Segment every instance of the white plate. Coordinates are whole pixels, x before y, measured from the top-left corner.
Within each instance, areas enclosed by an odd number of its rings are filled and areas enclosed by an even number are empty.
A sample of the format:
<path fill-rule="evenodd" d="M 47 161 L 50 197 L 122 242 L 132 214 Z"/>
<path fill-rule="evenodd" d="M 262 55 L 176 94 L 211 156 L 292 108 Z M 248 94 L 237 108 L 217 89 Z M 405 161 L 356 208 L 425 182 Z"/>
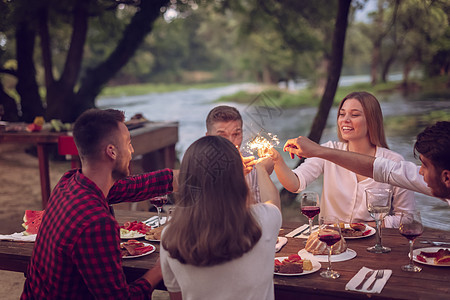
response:
<path fill-rule="evenodd" d="M 138 255 L 130 256 L 125 256 L 121 258 L 135 258 L 147 255 L 154 252 L 156 249 L 156 247 L 151 244 L 147 243 L 143 243 L 145 247 L 146 246 L 152 246 L 151 250 L 148 251 L 142 254 Z M 122 242 L 121 244 L 123 244 Z"/>
<path fill-rule="evenodd" d="M 421 248 L 413 250 L 413 259 L 415 262 L 427 265 L 435 266 L 440 267 L 450 267 L 450 262 L 443 264 L 435 264 L 434 261 L 434 257 L 428 258 L 429 257 L 424 257 L 427 261 L 428 262 L 424 262 L 417 259 L 417 255 L 419 255 L 421 251 L 426 252 L 436 252 L 440 249 L 445 249 L 450 250 L 450 248 L 442 247 L 428 247 L 426 248 Z M 409 258 L 409 253 L 408 256 Z"/>
<path fill-rule="evenodd" d="M 346 261 L 356 257 L 357 253 L 353 250 L 349 248 L 347 248 L 347 250 L 341 254 L 331 255 L 331 262 L 335 262 Z M 304 249 L 303 249 L 298 252 L 298 254 L 303 258 L 309 259 L 313 260 L 312 259 L 316 260 L 320 262 L 328 262 L 328 255 L 314 255 Z"/>
<path fill-rule="evenodd" d="M 145 240 L 153 242 L 159 242 L 162 240 L 157 240 L 149 239 L 145 238 Z"/>
<path fill-rule="evenodd" d="M 143 234 L 137 231 L 129 231 L 128 233 L 124 234 L 121 232 L 120 233 L 120 238 L 123 239 L 133 239 L 140 238 L 145 236 L 145 234 Z"/>
<path fill-rule="evenodd" d="M 364 231 L 364 232 L 368 230 L 370 230 L 370 232 L 366 235 L 362 236 L 348 237 L 343 237 L 346 239 L 357 239 L 364 238 L 374 235 L 376 233 L 376 229 L 368 225 L 366 225 L 366 227 Z"/>
<path fill-rule="evenodd" d="M 275 251 L 277 252 L 281 250 L 281 249 L 287 242 L 287 238 L 285 237 L 278 237 L 277 240 L 278 241 L 275 247 Z"/>
<path fill-rule="evenodd" d="M 280 273 L 274 272 L 275 275 L 288 276 L 300 276 L 309 274 L 313 273 L 317 271 L 321 268 L 321 265 L 317 260 L 313 259 L 305 258 L 311 260 L 313 268 L 312 270 L 308 271 L 304 271 L 301 273 L 295 273 L 291 274 L 285 273 Z M 280 262 L 289 257 L 276 257 L 275 260 L 279 260 Z M 306 259 L 303 257 L 302 257 L 302 258 Z"/>

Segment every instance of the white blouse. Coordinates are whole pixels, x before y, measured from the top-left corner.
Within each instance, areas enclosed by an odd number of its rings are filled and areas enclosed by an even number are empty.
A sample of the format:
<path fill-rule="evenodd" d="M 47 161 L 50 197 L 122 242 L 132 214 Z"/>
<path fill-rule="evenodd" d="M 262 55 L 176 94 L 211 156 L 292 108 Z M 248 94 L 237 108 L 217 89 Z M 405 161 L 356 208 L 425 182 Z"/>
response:
<path fill-rule="evenodd" d="M 398 228 L 400 220 L 400 212 L 404 210 L 414 210 L 416 205 L 414 195 L 412 191 L 382 183 L 377 182 L 370 178 L 358 182 L 356 174 L 346 169 L 326 160 L 319 158 L 309 158 L 293 171 L 297 176 L 300 182 L 300 186 L 297 193 L 305 190 L 308 185 L 323 174 L 323 189 L 320 203 L 321 215 L 333 215 L 339 218 L 343 222 L 349 222 L 374 221 L 367 210 L 365 198 L 365 189 L 372 188 L 384 188 L 389 187 L 393 189 L 393 196 L 391 214 L 387 216 L 384 221 L 386 227 L 391 228 Z M 386 148 L 377 147 L 375 157 L 384 157 L 394 161 L 400 161 L 404 160 L 402 156 Z M 326 147 L 343 150 L 347 150 L 349 144 L 335 141 L 330 141 L 321 145 Z"/>

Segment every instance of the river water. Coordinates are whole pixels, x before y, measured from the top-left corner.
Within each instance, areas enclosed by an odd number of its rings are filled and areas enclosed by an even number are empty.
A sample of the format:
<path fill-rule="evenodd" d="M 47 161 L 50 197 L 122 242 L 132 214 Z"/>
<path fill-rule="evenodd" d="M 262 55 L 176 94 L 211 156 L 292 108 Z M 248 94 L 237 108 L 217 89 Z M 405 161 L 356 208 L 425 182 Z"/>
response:
<path fill-rule="evenodd" d="M 102 98 L 97 101 L 98 108 L 112 108 L 124 110 L 127 120 L 137 113 L 142 113 L 147 119 L 155 121 L 179 121 L 179 141 L 176 146 L 177 156 L 181 160 L 184 152 L 191 143 L 206 133 L 205 120 L 209 111 L 218 104 L 216 101 L 220 96 L 229 95 L 241 90 L 248 90 L 257 88 L 257 86 L 247 83 L 208 89 L 193 89 L 163 93 L 154 93 L 145 95 L 113 98 Z M 302 135 L 307 135 L 316 112 L 317 108 L 304 108 L 282 109 L 276 106 L 275 102 L 263 93 L 255 98 L 251 104 L 219 103 L 236 107 L 241 113 L 244 121 L 244 143 L 260 132 L 269 132 L 277 135 L 280 140 L 279 151 L 287 139 Z M 395 94 L 380 100 L 384 116 L 420 114 L 435 110 L 445 110 L 450 111 L 450 99 L 435 101 L 417 100 L 411 101 L 399 94 Z M 450 207 L 444 202 L 435 198 L 416 193 L 416 202 L 421 211 L 424 226 L 450 231 Z M 406 160 L 414 161 L 419 165 L 419 161 L 415 159 L 412 150 L 416 134 L 423 129 L 419 128 L 414 134 L 402 135 L 391 135 L 387 132 L 389 147 L 404 156 Z M 332 108 L 321 141 L 336 140 L 336 108 Z M 308 190 L 321 191 L 323 181 L 319 179 L 313 184 L 308 186 Z M 290 167 L 294 168 L 296 162 L 280 151 Z M 344 82 L 354 83 L 362 78 L 345 78 Z M 279 189 L 281 187 L 274 173 L 271 177 Z M 292 219 L 292 213 L 283 217 Z"/>

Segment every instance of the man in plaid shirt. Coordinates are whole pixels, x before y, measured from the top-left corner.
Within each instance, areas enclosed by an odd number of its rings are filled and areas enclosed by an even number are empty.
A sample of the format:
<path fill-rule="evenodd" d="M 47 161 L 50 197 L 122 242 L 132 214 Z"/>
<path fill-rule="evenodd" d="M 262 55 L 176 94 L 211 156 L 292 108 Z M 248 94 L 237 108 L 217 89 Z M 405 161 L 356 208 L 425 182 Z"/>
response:
<path fill-rule="evenodd" d="M 121 111 L 92 109 L 83 113 L 77 120 L 74 126 L 74 137 L 82 163 L 82 169 L 69 171 L 63 175 L 53 191 L 44 214 L 29 266 L 21 299 L 151 299 L 151 293 L 162 278 L 159 262 L 153 269 L 147 272 L 139 279 L 128 285 L 122 268 L 122 261 L 119 248 L 120 241 L 119 226 L 109 208 L 110 204 L 126 201 L 142 201 L 158 195 L 167 194 L 173 190 L 173 171 L 167 169 L 136 176 L 129 176 L 129 166 L 133 151 L 130 134 L 124 123 L 124 115 Z"/>

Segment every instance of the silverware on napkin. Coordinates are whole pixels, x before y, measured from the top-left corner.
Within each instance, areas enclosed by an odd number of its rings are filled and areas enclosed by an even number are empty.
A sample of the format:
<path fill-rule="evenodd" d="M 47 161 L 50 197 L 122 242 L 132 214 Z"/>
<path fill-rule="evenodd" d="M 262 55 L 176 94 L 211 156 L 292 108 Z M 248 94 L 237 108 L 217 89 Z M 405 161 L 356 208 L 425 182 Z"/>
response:
<path fill-rule="evenodd" d="M 357 284 L 359 285 L 354 288 L 358 290 L 362 289 L 363 286 L 366 281 L 372 276 L 375 271 L 376 270 L 372 270 L 367 273 L 366 274 L 364 278 L 360 283 L 361 284 Z"/>

